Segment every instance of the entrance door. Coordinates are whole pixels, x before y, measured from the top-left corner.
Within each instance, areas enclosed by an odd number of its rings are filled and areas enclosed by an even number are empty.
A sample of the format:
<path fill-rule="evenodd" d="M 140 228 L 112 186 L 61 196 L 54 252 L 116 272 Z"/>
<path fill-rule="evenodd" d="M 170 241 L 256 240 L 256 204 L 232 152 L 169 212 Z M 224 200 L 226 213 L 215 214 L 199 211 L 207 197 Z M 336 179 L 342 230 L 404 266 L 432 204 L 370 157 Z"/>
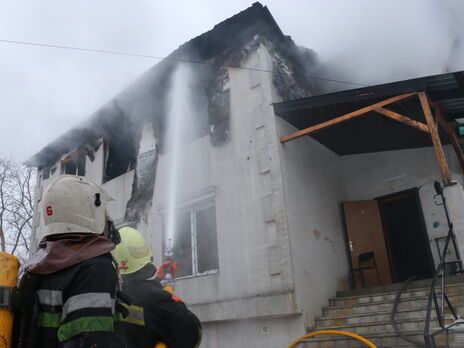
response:
<path fill-rule="evenodd" d="M 420 278 L 432 278 L 434 271 L 434 264 L 419 198 L 417 189 L 409 190 L 378 198 L 380 210 L 392 268 L 393 282 L 402 282 L 409 277 L 414 275 Z"/>
<path fill-rule="evenodd" d="M 392 281 L 386 245 L 383 232 L 381 216 L 379 210 L 379 206 L 377 200 L 365 200 L 361 201 L 344 201 L 343 205 L 352 269 L 359 268 L 358 260 L 358 256 L 363 253 L 374 252 L 381 285 L 382 284 L 390 284 Z M 378 284 L 375 270 L 369 270 L 364 272 L 366 286 L 373 286 Z M 355 272 L 355 285 L 360 286 L 359 272 Z"/>

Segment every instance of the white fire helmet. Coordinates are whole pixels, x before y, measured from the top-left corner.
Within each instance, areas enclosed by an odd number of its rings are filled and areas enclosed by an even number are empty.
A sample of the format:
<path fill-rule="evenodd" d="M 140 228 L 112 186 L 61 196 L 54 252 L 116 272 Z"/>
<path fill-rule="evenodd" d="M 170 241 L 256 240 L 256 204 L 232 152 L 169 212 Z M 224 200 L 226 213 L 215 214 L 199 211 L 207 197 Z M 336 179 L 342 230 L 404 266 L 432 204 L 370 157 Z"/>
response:
<path fill-rule="evenodd" d="M 80 176 L 66 175 L 61 175 L 50 184 L 44 193 L 42 203 L 42 209 L 44 224 L 44 232 L 41 237 L 59 234 L 76 233 L 102 234 L 105 230 L 107 214 L 106 208 L 108 201 L 112 200 L 108 194 L 101 188 L 92 182 Z"/>

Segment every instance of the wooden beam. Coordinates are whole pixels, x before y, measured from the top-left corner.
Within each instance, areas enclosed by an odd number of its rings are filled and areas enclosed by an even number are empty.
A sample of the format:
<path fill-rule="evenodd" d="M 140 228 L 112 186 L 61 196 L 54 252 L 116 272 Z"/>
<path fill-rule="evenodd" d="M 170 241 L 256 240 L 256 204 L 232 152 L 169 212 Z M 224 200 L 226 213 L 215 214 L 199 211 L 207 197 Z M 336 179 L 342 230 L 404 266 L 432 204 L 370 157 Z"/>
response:
<path fill-rule="evenodd" d="M 439 136 L 432 113 L 428 100 L 427 96 L 424 92 L 420 92 L 419 97 L 424 114 L 426 120 L 429 128 L 431 137 L 434 147 L 444 185 L 448 185 L 451 184 L 451 179 L 448 165 L 446 159 Z"/>
<path fill-rule="evenodd" d="M 436 105 L 435 111 L 436 110 L 435 114 L 438 121 L 438 123 L 447 135 L 453 147 L 460 164 L 464 173 L 464 154 L 457 135 L 455 131 L 445 119 L 441 105 Z"/>
<path fill-rule="evenodd" d="M 380 107 L 400 101 L 412 97 L 418 93 L 407 93 L 392 97 L 374 104 L 362 108 L 338 117 L 321 123 L 295 132 L 280 138 L 281 144 L 289 141 L 315 132 L 329 127 L 349 120 L 358 117 L 362 116 Z"/>
<path fill-rule="evenodd" d="M 374 111 L 382 115 L 387 117 L 405 124 L 421 131 L 428 133 L 430 133 L 429 128 L 426 124 L 423 123 L 410 118 L 394 111 L 380 107 L 374 110 Z"/>

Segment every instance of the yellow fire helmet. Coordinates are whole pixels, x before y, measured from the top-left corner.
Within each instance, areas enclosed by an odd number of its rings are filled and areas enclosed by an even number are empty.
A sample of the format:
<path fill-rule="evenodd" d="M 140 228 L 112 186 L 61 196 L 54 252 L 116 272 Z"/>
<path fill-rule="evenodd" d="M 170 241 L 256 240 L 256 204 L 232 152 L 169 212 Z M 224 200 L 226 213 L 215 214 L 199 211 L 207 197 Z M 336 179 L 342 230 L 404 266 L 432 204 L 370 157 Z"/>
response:
<path fill-rule="evenodd" d="M 119 266 L 119 271 L 121 275 L 125 275 L 135 273 L 146 265 L 153 262 L 153 254 L 150 245 L 145 240 L 143 236 L 136 229 L 129 227 L 125 227 L 118 230 L 120 231 L 121 241 L 112 253 Z"/>

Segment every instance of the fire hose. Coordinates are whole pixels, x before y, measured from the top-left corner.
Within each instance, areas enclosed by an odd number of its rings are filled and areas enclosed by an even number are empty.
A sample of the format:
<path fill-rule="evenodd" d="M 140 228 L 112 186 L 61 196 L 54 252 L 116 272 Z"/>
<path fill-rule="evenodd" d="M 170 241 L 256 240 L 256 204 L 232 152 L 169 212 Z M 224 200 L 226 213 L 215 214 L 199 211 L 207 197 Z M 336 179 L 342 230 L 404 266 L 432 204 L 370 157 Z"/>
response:
<path fill-rule="evenodd" d="M 371 348 L 377 348 L 377 346 L 372 342 L 366 338 L 351 332 L 336 330 L 319 330 L 304 335 L 300 337 L 291 343 L 288 347 L 288 348 L 292 348 L 303 341 L 304 340 L 315 336 L 322 335 L 340 335 L 349 337 L 359 341 L 363 343 L 367 346 Z"/>

